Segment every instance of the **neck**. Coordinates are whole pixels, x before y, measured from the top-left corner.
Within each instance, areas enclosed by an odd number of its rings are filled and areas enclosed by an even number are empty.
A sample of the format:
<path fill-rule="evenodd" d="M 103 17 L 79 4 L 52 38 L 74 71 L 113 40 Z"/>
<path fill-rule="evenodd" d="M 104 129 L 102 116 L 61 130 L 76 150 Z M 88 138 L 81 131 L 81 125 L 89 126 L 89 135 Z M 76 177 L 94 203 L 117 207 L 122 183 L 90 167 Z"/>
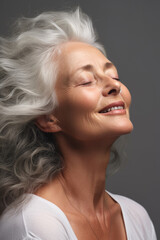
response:
<path fill-rule="evenodd" d="M 57 139 L 58 145 L 63 156 L 64 162 L 64 168 L 59 176 L 60 182 L 64 189 L 65 193 L 74 205 L 82 212 L 86 212 L 86 210 L 91 213 L 96 212 L 100 214 L 104 211 L 106 194 L 105 193 L 105 188 L 106 170 L 109 160 L 111 144 L 106 147 L 106 143 L 102 142 L 95 142 L 81 143 L 74 141 L 71 139 L 67 139 L 60 135 Z"/>

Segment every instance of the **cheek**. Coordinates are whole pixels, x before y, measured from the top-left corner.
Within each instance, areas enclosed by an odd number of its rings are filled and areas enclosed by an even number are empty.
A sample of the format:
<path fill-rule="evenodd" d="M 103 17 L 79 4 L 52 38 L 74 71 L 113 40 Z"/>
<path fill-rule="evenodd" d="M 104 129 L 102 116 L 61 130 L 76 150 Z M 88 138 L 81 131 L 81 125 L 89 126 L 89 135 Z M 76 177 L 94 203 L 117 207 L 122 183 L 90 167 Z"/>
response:
<path fill-rule="evenodd" d="M 79 107 L 79 109 L 82 109 L 84 111 L 90 112 L 90 111 L 95 109 L 97 105 L 98 100 L 100 95 L 100 91 L 98 89 L 90 88 L 83 88 L 81 89 L 79 90 L 81 91 L 77 91 L 77 92 L 73 97 L 72 95 L 72 99 L 73 99 L 75 104 L 74 105 L 75 107 Z"/>
<path fill-rule="evenodd" d="M 77 88 L 76 91 L 71 89 L 67 92 L 64 92 L 58 100 L 59 104 L 56 115 L 63 127 L 68 126 L 71 124 L 77 125 L 80 121 L 84 124 L 86 119 L 88 122 L 88 116 L 95 111 L 96 111 L 98 100 L 99 102 L 100 91 L 95 89 L 90 88 Z"/>
<path fill-rule="evenodd" d="M 95 89 L 89 88 L 91 89 L 84 88 L 78 89 L 77 87 L 77 90 L 73 92 L 71 91 L 65 96 L 61 105 L 63 109 L 65 105 L 65 109 L 67 109 L 74 114 L 74 112 L 83 113 L 83 115 L 86 111 L 88 113 L 96 108 L 100 93 L 101 92 Z"/>

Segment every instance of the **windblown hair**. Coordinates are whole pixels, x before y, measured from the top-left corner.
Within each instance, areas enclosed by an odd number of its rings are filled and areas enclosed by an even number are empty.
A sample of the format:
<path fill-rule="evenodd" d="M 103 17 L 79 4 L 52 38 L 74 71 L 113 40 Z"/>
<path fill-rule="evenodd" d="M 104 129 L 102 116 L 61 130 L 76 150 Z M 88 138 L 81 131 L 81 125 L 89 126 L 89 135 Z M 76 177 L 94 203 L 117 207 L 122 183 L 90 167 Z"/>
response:
<path fill-rule="evenodd" d="M 6 207 L 18 202 L 25 193 L 32 193 L 45 183 L 55 176 L 63 167 L 63 160 L 56 148 L 56 144 L 51 134 L 42 132 L 35 124 L 35 119 L 40 116 L 50 114 L 58 104 L 54 88 L 59 67 L 54 57 L 57 51 L 63 43 L 70 41 L 78 41 L 87 43 L 97 48 L 105 54 L 104 48 L 98 42 L 91 21 L 88 16 L 82 13 L 78 7 L 75 11 L 65 12 L 49 12 L 43 13 L 34 18 L 22 18 L 18 20 L 14 31 L 14 35 L 5 39 L 0 37 L 0 215 Z"/>

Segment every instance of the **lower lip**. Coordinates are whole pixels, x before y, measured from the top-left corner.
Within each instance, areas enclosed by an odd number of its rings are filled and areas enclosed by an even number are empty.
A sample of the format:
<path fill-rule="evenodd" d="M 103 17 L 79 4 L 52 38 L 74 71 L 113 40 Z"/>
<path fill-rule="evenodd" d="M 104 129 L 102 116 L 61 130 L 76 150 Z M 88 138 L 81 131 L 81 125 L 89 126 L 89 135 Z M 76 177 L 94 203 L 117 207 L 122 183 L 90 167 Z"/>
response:
<path fill-rule="evenodd" d="M 117 110 L 113 110 L 109 112 L 104 113 L 100 113 L 100 114 L 105 115 L 125 115 L 126 114 L 126 110 L 124 109 L 115 109 Z"/>

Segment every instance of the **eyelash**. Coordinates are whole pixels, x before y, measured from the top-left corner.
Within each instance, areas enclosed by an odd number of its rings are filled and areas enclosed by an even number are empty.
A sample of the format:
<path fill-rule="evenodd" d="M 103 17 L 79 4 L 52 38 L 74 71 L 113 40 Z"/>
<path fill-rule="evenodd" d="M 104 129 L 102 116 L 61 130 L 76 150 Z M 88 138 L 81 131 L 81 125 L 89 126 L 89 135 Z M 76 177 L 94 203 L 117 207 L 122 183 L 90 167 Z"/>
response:
<path fill-rule="evenodd" d="M 88 85 L 92 83 L 91 81 L 89 82 L 87 82 L 80 85 Z"/>
<path fill-rule="evenodd" d="M 91 81 L 83 83 L 80 85 L 85 85 L 83 86 L 91 84 L 93 82 Z M 112 78 L 115 80 L 120 81 L 120 79 L 118 78 Z"/>
<path fill-rule="evenodd" d="M 120 79 L 118 78 L 112 78 L 115 80 L 120 81 Z"/>

